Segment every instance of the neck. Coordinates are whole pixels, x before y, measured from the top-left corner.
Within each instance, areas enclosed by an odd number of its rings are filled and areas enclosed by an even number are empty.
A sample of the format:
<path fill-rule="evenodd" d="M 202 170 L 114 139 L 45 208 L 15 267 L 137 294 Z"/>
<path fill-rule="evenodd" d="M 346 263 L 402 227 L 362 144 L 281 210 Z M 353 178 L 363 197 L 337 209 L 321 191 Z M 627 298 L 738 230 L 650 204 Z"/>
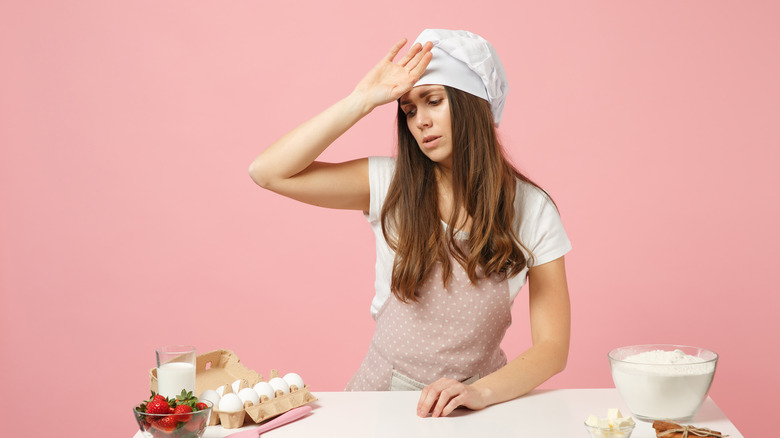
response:
<path fill-rule="evenodd" d="M 452 168 L 438 164 L 435 169 L 437 184 L 440 189 L 446 189 L 451 192 L 452 190 Z"/>
<path fill-rule="evenodd" d="M 452 172 L 451 168 L 446 167 L 439 165 L 436 169 L 437 188 L 439 203 L 439 213 L 442 220 L 449 223 L 453 210 L 454 206 L 452 178 Z M 472 220 L 461 206 L 454 224 L 449 224 L 454 228 L 463 231 L 470 231 Z"/>

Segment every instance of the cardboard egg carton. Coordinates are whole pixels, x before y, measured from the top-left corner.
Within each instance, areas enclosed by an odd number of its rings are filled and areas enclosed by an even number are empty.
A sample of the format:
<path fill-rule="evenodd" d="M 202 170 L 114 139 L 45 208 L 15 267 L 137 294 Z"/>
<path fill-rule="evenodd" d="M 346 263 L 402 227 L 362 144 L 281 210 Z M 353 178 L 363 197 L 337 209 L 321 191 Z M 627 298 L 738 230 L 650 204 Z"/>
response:
<path fill-rule="evenodd" d="M 231 350 L 216 350 L 197 356 L 196 361 L 196 384 L 195 395 L 199 396 L 204 391 L 208 389 L 215 390 L 224 385 L 225 389 L 223 395 L 234 392 L 232 388 L 233 381 L 241 380 L 238 390 L 252 387 L 263 380 L 262 375 L 245 367 Z M 317 400 L 309 391 L 307 384 L 302 388 L 296 388 L 287 395 L 278 390 L 274 399 L 268 400 L 264 397 L 259 404 L 253 405 L 250 401 L 244 402 L 244 411 L 232 412 L 220 412 L 217 406 L 214 407 L 209 422 L 210 426 L 220 423 L 227 429 L 237 428 L 251 422 L 258 423 L 298 407 Z M 156 367 L 150 370 L 150 390 L 157 392 L 157 382 Z M 278 377 L 278 372 L 272 369 L 270 378 Z"/>
<path fill-rule="evenodd" d="M 223 427 L 227 429 L 237 428 L 252 422 L 259 423 L 275 416 L 317 400 L 309 391 L 308 384 L 301 388 L 291 385 L 289 393 L 285 394 L 280 390 L 276 390 L 274 398 L 270 400 L 265 396 L 261 396 L 260 403 L 254 404 L 250 401 L 244 402 L 244 410 L 236 412 L 222 412 L 217 409 L 213 411 L 218 418 Z M 248 381 L 241 379 L 238 389 L 239 392 L 245 388 L 250 388 L 254 385 L 249 385 Z M 227 384 L 223 394 L 233 393 L 231 384 Z M 280 376 L 276 369 L 271 371 L 270 380 Z"/>

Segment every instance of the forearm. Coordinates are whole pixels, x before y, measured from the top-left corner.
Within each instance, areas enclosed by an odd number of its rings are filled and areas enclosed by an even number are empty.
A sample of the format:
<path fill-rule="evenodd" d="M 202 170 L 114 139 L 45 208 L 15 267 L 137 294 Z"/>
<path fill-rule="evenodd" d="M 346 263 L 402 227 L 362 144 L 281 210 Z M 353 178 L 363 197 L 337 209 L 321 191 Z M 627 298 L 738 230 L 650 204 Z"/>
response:
<path fill-rule="evenodd" d="M 422 417 L 430 414 L 435 417 L 449 415 L 458 405 L 473 409 L 481 409 L 494 404 L 514 399 L 527 393 L 557 373 L 564 369 L 568 354 L 568 341 L 564 342 L 552 340 L 535 342 L 533 346 L 505 366 L 470 385 L 466 385 L 456 380 L 445 378 L 440 379 L 423 389 L 417 407 L 417 414 Z"/>
<path fill-rule="evenodd" d="M 324 111 L 291 131 L 271 145 L 252 162 L 249 171 L 251 177 L 260 186 L 270 188 L 278 181 L 293 177 L 310 166 L 323 151 L 339 137 L 373 109 L 373 105 L 367 104 L 359 93 L 354 92 Z"/>
<path fill-rule="evenodd" d="M 529 269 L 529 299 L 531 330 L 533 346 L 499 370 L 474 383 L 475 387 L 485 399 L 486 404 L 493 404 L 513 399 L 525 394 L 564 369 L 568 358 L 570 338 L 570 303 L 566 278 L 564 257 Z"/>
<path fill-rule="evenodd" d="M 524 352 L 499 370 L 480 379 L 472 385 L 483 396 L 486 406 L 514 399 L 529 392 L 565 368 L 568 355 L 568 343 L 559 343 L 552 340 L 536 344 Z"/>

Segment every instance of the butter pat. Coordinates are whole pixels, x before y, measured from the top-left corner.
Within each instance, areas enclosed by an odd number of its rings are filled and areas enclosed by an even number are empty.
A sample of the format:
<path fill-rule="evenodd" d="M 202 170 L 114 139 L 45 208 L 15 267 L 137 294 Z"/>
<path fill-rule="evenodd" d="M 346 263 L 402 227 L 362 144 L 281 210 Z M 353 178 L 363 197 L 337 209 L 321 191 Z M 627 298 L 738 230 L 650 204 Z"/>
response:
<path fill-rule="evenodd" d="M 592 427 L 589 431 L 592 438 L 625 438 L 629 436 L 635 424 L 634 420 L 630 417 L 624 418 L 618 409 L 608 409 L 606 418 L 600 418 L 595 415 L 589 415 L 585 422 L 586 426 Z"/>

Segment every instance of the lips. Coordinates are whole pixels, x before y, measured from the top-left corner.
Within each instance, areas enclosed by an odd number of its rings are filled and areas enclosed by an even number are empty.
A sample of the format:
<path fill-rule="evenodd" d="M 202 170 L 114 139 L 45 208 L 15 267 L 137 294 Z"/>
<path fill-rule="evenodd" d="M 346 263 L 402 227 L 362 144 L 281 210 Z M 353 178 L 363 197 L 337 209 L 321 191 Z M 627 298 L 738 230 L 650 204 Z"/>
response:
<path fill-rule="evenodd" d="M 441 137 L 440 136 L 430 135 L 429 136 L 425 136 L 423 139 L 423 146 L 427 148 L 431 148 L 435 146 L 437 144 L 437 140 Z"/>

